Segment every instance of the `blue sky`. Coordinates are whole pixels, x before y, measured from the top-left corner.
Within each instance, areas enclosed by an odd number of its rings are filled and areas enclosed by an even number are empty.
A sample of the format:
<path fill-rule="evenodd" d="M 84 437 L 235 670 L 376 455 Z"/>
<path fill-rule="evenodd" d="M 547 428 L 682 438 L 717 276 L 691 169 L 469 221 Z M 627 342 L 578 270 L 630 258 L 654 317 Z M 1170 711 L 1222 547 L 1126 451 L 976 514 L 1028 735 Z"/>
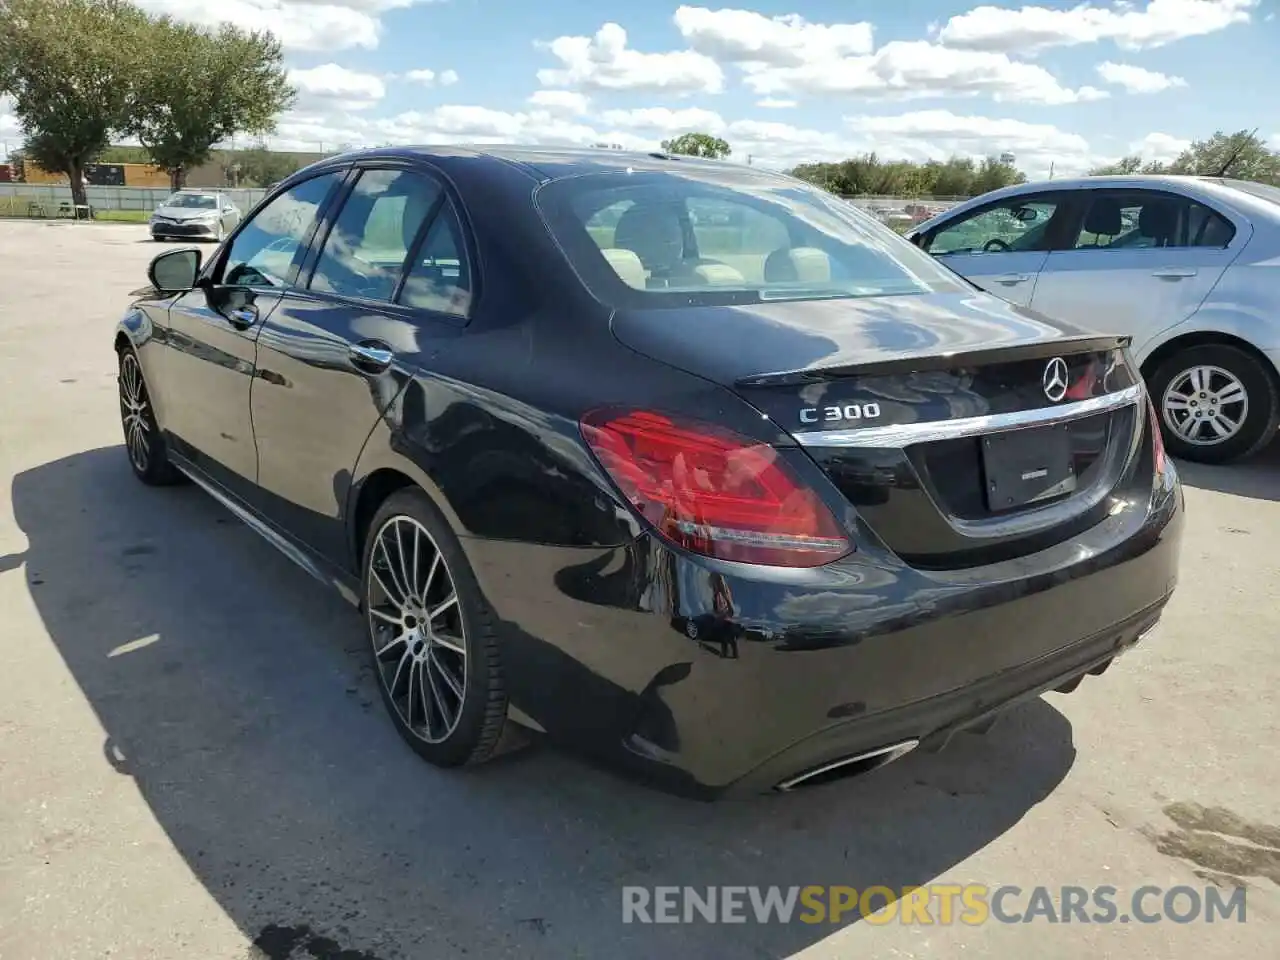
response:
<path fill-rule="evenodd" d="M 1132 151 L 1167 160 L 1188 141 L 1222 129 L 1258 128 L 1280 148 L 1280 113 L 1274 105 L 1280 78 L 1280 0 L 1128 0 L 991 2 L 951 0 L 762 0 L 724 5 L 601 0 L 229 0 L 140 0 L 148 9 L 207 24 L 223 18 L 279 34 L 301 96 L 274 139 L 281 146 L 314 148 L 387 142 L 541 141 L 649 146 L 688 129 L 710 130 L 728 139 L 737 158 L 775 167 L 875 150 L 884 156 L 913 158 L 1012 151 L 1029 174 L 1070 173 Z"/>

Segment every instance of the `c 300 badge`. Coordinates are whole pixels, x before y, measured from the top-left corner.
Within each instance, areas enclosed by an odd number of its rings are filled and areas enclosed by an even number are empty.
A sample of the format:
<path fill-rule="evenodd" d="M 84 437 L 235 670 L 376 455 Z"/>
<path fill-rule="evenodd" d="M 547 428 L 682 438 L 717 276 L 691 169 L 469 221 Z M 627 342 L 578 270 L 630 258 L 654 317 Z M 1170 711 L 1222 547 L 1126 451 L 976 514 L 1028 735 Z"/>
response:
<path fill-rule="evenodd" d="M 819 408 L 805 408 L 800 410 L 799 416 L 801 423 L 810 424 L 820 422 L 856 422 L 875 419 L 881 416 L 881 409 L 879 403 L 872 402 L 860 404 L 850 404 L 839 406 L 827 406 Z"/>

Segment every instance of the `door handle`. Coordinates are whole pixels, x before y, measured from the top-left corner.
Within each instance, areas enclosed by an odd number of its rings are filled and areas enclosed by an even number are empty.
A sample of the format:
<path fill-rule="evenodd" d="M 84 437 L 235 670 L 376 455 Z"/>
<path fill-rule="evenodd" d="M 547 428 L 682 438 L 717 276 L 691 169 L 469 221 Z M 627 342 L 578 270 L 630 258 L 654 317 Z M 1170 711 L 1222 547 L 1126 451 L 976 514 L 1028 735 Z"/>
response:
<path fill-rule="evenodd" d="M 228 311 L 228 316 L 232 323 L 239 328 L 243 329 L 253 325 L 258 320 L 258 313 L 256 309 L 251 307 L 241 307 Z"/>
<path fill-rule="evenodd" d="M 1014 285 L 1031 280 L 1031 274 L 1007 274 L 993 278 L 993 282 L 1008 286 Z"/>
<path fill-rule="evenodd" d="M 1157 278 L 1171 280 L 1177 280 L 1196 276 L 1198 271 L 1194 268 L 1180 268 L 1172 267 L 1170 268 L 1165 268 L 1154 271 L 1152 275 Z"/>
<path fill-rule="evenodd" d="M 377 341 L 367 341 L 359 343 L 351 344 L 348 349 L 350 359 L 358 368 L 374 372 L 382 372 L 390 366 L 394 358 L 394 352 L 386 345 Z"/>

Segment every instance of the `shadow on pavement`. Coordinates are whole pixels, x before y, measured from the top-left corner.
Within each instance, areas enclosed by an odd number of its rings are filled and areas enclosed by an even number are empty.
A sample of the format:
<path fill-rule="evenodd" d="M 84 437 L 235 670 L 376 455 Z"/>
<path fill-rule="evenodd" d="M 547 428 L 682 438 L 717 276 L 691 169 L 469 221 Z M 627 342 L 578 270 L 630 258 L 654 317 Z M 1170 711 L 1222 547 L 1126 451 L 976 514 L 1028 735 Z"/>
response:
<path fill-rule="evenodd" d="M 1176 461 L 1179 474 L 1186 486 L 1253 499 L 1280 501 L 1280 440 L 1251 458 L 1223 466 L 1213 466 L 1182 460 Z"/>
<path fill-rule="evenodd" d="M 833 924 L 623 925 L 623 885 L 911 885 L 928 883 L 1005 832 L 1060 783 L 1075 759 L 1068 720 L 1042 700 L 1016 710 L 985 737 L 965 735 L 943 755 L 910 757 L 866 776 L 790 795 L 711 804 L 688 802 L 638 787 L 542 747 L 470 771 L 441 772 L 416 759 L 386 722 L 366 659 L 359 616 L 193 487 L 147 490 L 133 479 L 120 446 L 89 451 L 24 472 L 14 480 L 13 505 L 30 549 L 9 563 L 25 562 L 28 586 L 53 641 L 107 732 L 102 761 L 135 780 L 158 822 L 203 885 L 267 958 L 312 956 L 356 960 L 469 956 L 653 958 L 785 957 L 835 932 Z"/>

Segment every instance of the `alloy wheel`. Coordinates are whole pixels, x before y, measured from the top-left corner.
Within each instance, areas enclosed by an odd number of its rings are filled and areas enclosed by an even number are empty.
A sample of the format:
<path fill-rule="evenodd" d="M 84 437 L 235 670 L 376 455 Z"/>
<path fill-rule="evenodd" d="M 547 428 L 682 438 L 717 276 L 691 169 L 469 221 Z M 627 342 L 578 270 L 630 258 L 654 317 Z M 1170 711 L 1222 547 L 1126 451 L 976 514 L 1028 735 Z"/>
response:
<path fill-rule="evenodd" d="M 422 524 L 407 515 L 395 515 L 380 527 L 372 545 L 366 600 L 374 652 L 380 680 L 406 729 L 427 743 L 441 743 L 454 733 L 461 718 L 467 683 L 467 644 L 465 627 L 454 581 L 439 546 Z"/>
<path fill-rule="evenodd" d="M 122 421 L 128 455 L 135 469 L 141 474 L 145 474 L 150 464 L 151 452 L 151 429 L 149 419 L 149 404 L 145 385 L 136 356 L 131 352 L 125 352 L 120 361 L 119 392 Z"/>
<path fill-rule="evenodd" d="M 1197 365 L 1182 371 L 1173 377 L 1163 393 L 1161 404 L 1164 422 L 1179 438 L 1194 446 L 1207 446 L 1219 444 L 1236 436 L 1244 425 L 1249 413 L 1249 401 L 1247 389 L 1234 374 L 1219 366 Z"/>

